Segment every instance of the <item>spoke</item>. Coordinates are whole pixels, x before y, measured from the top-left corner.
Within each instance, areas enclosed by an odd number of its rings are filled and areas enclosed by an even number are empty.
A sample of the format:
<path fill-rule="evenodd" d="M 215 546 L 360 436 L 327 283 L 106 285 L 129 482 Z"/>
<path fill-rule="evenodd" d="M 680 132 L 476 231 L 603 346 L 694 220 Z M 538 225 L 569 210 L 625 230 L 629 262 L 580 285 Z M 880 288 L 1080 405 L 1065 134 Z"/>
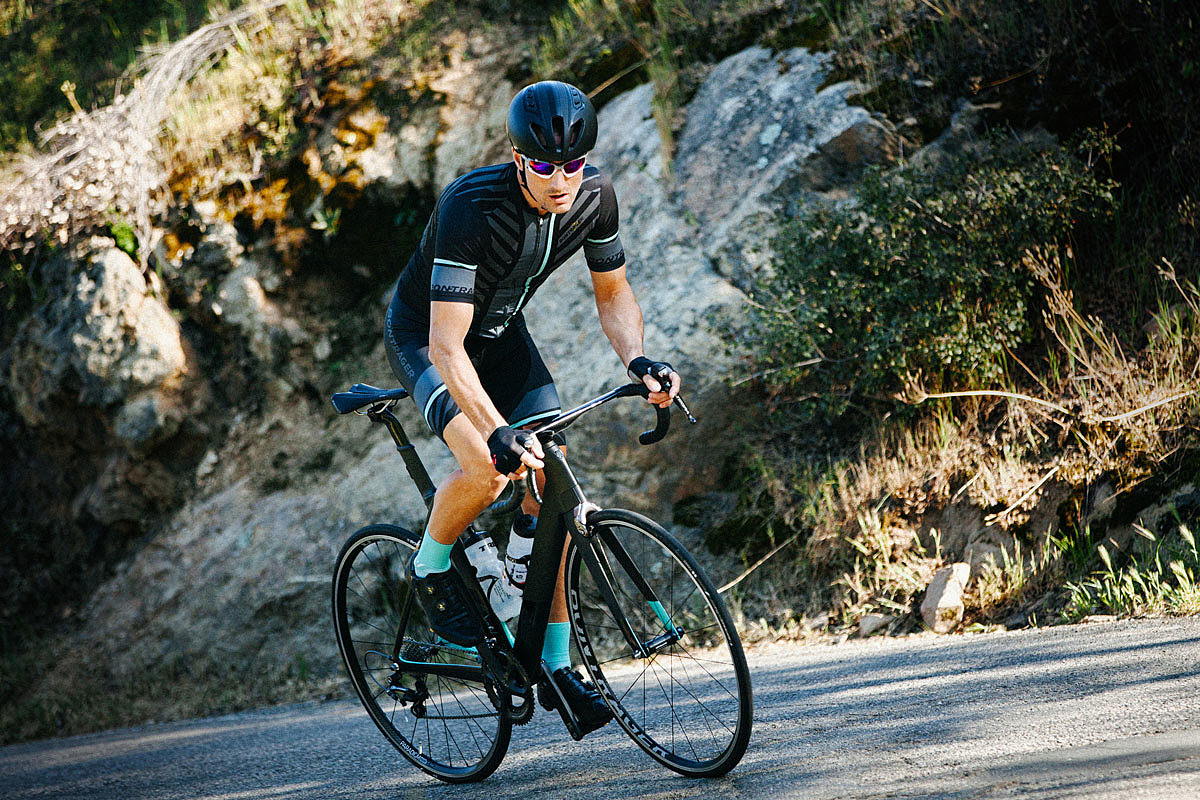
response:
<path fill-rule="evenodd" d="M 357 591 L 353 592 L 365 601 L 369 603 L 370 601 L 370 589 L 359 573 L 358 569 L 352 566 L 351 567 L 351 572 L 354 577 L 362 587 L 363 591 L 367 594 L 359 594 Z M 349 591 L 349 586 L 346 587 Z"/>
<path fill-rule="evenodd" d="M 451 744 L 457 752 L 463 762 L 467 761 L 466 757 L 458 743 L 457 738 L 452 736 L 450 729 L 445 717 L 445 712 L 443 708 L 442 726 L 447 742 L 447 755 L 449 764 L 453 767 L 453 755 L 450 751 Z M 439 678 L 439 683 L 443 682 Z"/>
<path fill-rule="evenodd" d="M 481 734 L 487 735 L 482 726 L 477 720 L 470 716 L 470 713 L 456 693 L 454 696 L 455 701 L 463 713 L 466 720 L 466 728 L 479 752 L 481 758 L 486 754 L 486 750 L 480 746 L 479 742 L 474 730 L 472 730 L 472 721 L 476 727 L 478 727 Z"/>
<path fill-rule="evenodd" d="M 366 544 L 363 548 L 362 553 L 368 565 L 375 574 L 380 578 L 381 582 L 385 588 L 389 585 L 389 579 L 385 572 L 379 568 L 376 559 L 373 559 L 367 549 L 374 544 L 374 549 L 378 552 L 378 540 Z"/>
<path fill-rule="evenodd" d="M 699 696 L 672 675 L 671 679 L 673 683 L 689 694 L 700 708 L 724 727 L 732 734 L 734 730 L 724 723 L 719 716 L 714 713 L 709 707 Z M 723 685 L 721 688 L 734 697 Z M 720 681 L 714 678 L 715 682 L 720 685 Z"/>
<path fill-rule="evenodd" d="M 372 640 L 362 639 L 352 639 L 353 643 L 357 645 L 376 645 L 380 646 L 391 647 L 392 642 L 380 642 Z"/>
<path fill-rule="evenodd" d="M 599 661 L 596 663 L 600 666 L 627 661 L 634 659 L 632 653 L 624 653 L 624 654 L 616 656 L 610 659 L 603 661 Z"/>
<path fill-rule="evenodd" d="M 693 696 L 702 712 L 707 712 L 707 717 L 702 713 L 700 716 L 708 730 L 710 738 L 713 742 L 719 745 L 720 741 L 708 717 L 712 717 L 731 737 L 734 731 L 712 712 L 705 703 L 697 698 L 694 693 L 680 683 L 681 688 Z M 688 674 L 689 682 L 692 677 Z"/>
<path fill-rule="evenodd" d="M 673 692 L 669 695 L 663 686 L 656 673 L 655 677 L 660 689 L 664 695 L 672 698 L 668 700 L 672 722 L 671 727 L 672 752 L 674 752 L 675 732 L 676 722 L 688 745 L 691 749 L 697 760 L 700 760 L 700 755 L 697 751 L 680 718 L 676 712 L 673 700 Z"/>
<path fill-rule="evenodd" d="M 385 636 L 389 635 L 389 631 L 379 627 L 379 626 L 355 616 L 352 620 L 357 623 L 372 628 Z M 391 647 L 392 642 L 388 642 L 386 646 Z M 353 639 L 353 641 L 358 642 L 358 639 Z"/>
<path fill-rule="evenodd" d="M 645 665 L 637 677 L 633 679 L 634 683 L 626 690 L 618 700 L 618 702 L 622 702 L 627 694 L 636 686 L 636 682 L 644 678 L 647 671 L 653 662 L 654 659 L 650 659 L 645 662 Z"/>
<path fill-rule="evenodd" d="M 712 674 L 703 664 L 699 659 L 692 657 L 689 655 L 688 659 L 697 665 L 699 669 L 703 671 L 719 686 L 731 697 L 736 697 L 736 694 L 726 687 L 720 678 Z M 723 665 L 733 668 L 732 662 Z M 683 656 L 673 656 L 681 661 Z M 736 681 L 736 669 L 733 674 Z M 712 663 L 724 663 L 722 662 L 709 662 Z"/>

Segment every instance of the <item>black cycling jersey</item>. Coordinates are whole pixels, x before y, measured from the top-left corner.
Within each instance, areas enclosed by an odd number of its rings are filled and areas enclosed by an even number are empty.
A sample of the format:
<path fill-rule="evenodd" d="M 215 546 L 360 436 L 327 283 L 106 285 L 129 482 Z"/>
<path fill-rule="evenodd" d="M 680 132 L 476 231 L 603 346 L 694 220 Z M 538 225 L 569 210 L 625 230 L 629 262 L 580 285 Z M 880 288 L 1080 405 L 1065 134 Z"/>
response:
<path fill-rule="evenodd" d="M 428 329 L 431 300 L 474 303 L 471 333 L 484 338 L 497 338 L 517 316 L 547 277 L 582 247 L 590 270 L 598 272 L 609 271 L 624 265 L 624 254 L 618 232 L 618 208 L 611 182 L 592 166 L 585 167 L 581 187 L 571 210 L 561 214 L 540 214 L 528 204 L 519 187 L 516 164 L 508 163 L 475 169 L 452 182 L 442 193 L 426 227 L 419 246 L 399 278 L 389 315 L 393 325 L 411 330 Z"/>

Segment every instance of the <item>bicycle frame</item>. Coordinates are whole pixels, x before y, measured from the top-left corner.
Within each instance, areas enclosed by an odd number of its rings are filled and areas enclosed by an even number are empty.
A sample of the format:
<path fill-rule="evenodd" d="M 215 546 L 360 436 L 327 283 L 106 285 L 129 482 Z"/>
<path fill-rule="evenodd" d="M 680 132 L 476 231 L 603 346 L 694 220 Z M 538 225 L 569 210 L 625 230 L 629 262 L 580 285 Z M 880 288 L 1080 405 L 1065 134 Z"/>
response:
<path fill-rule="evenodd" d="M 595 535 L 586 522 L 588 513 L 599 508 L 589 502 L 553 436 L 593 409 L 617 397 L 646 396 L 646 387 L 629 383 L 560 415 L 535 431 L 543 446 L 545 482 L 517 629 L 511 641 L 516 658 L 528 681 L 527 690 L 541 674 L 541 654 L 562 555 L 569 535 L 576 544 L 633 653 L 644 658 L 671 645 L 683 632 L 670 620 L 657 596 L 641 575 L 634 562 L 615 539 L 604 535 L 607 546 L 669 632 L 649 642 L 640 642 L 616 600 L 610 565 L 599 557 L 588 541 Z M 364 412 L 371 420 L 384 423 L 393 437 L 410 475 L 430 509 L 435 491 L 431 478 L 391 409 L 391 401 Z M 460 680 L 483 681 L 486 671 L 484 666 L 409 661 L 401 657 L 400 647 L 412 598 L 410 594 L 401 613 L 401 621 L 391 655 L 397 664 L 418 667 L 428 673 Z M 638 436 L 643 445 L 660 440 L 669 429 L 669 409 L 657 408 L 657 427 Z M 460 573 L 470 576 L 470 567 L 460 545 L 456 544 L 451 557 Z M 481 591 L 475 599 L 478 612 L 497 621 Z M 695 420 L 684 406 L 690 422 Z"/>

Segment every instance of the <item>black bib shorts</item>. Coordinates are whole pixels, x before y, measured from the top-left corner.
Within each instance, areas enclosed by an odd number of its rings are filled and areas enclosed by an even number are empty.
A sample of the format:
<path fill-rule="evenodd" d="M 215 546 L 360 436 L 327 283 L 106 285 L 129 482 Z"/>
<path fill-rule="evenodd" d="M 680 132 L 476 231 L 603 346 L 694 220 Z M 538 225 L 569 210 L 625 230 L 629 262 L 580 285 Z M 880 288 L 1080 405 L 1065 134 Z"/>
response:
<path fill-rule="evenodd" d="M 464 344 L 485 391 L 512 428 L 551 419 L 560 413 L 561 405 L 552 377 L 529 334 L 522 315 L 518 315 L 499 337 L 490 339 L 468 334 Z M 412 398 L 431 430 L 441 439 L 446 426 L 460 411 L 429 358 L 428 330 L 398 325 L 389 308 L 386 326 L 385 348 L 391 368 Z"/>

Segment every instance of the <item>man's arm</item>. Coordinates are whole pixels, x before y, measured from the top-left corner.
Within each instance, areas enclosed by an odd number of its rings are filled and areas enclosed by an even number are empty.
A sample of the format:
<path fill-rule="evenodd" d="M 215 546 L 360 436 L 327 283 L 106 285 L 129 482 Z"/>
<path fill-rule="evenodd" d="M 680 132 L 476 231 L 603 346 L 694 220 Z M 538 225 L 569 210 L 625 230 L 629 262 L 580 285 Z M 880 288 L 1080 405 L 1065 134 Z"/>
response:
<path fill-rule="evenodd" d="M 474 306 L 470 303 L 435 301 L 431 303 L 429 350 L 430 361 L 436 368 L 455 403 L 485 440 L 497 428 L 507 424 L 481 385 L 478 374 L 466 353 L 463 343 L 473 318 Z"/>
<path fill-rule="evenodd" d="M 643 317 L 635 296 L 626 276 L 626 269 L 623 265 L 617 269 L 591 273 L 597 309 L 602 329 L 622 362 L 626 367 L 633 359 L 644 355 L 643 338 Z M 674 371 L 669 394 L 661 391 L 661 385 L 652 376 L 645 376 L 643 380 L 651 391 L 649 402 L 664 407 L 668 406 L 678 392 L 681 380 Z"/>

